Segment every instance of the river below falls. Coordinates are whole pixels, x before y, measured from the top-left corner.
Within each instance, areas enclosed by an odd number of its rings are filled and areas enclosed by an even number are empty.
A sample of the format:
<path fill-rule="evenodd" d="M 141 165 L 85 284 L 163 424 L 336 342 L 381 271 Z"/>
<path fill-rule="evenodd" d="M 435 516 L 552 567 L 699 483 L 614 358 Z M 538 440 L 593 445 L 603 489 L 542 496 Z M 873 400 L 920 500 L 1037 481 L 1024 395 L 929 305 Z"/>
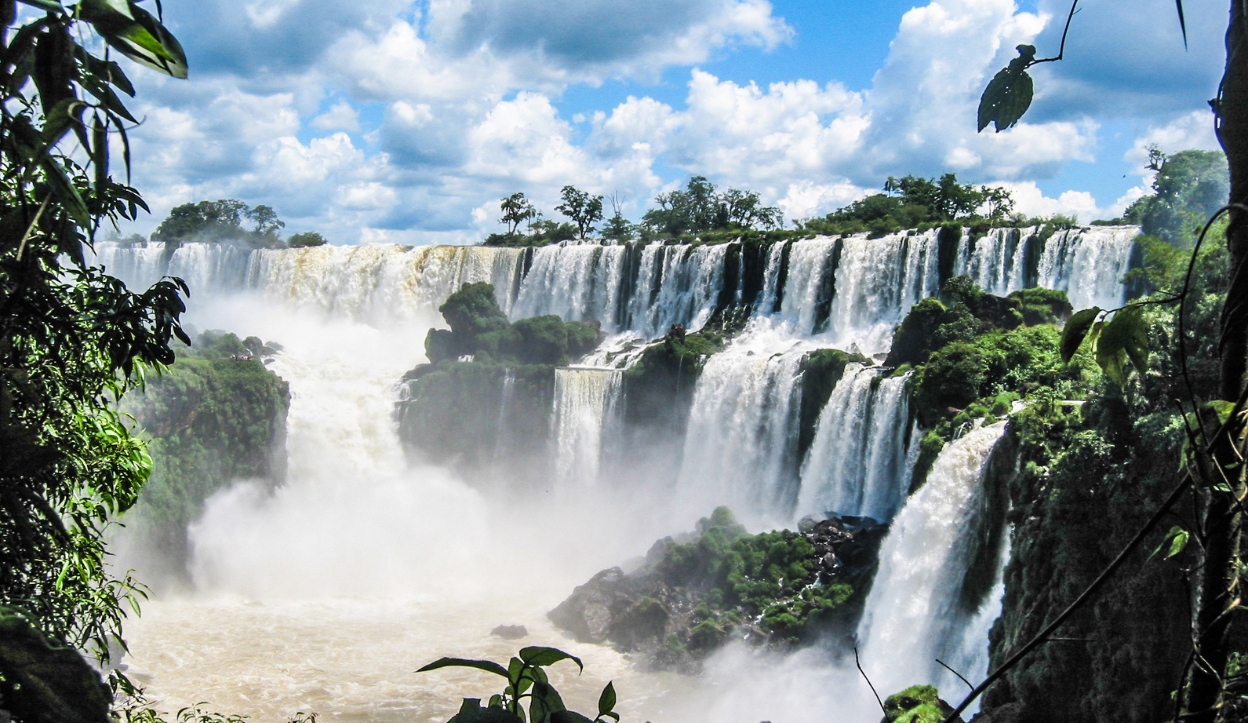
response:
<path fill-rule="evenodd" d="M 586 671 L 578 676 L 574 663 L 561 662 L 549 669 L 552 681 L 571 709 L 595 715 L 598 695 L 608 681 L 613 681 L 619 698 L 617 709 L 625 722 L 803 723 L 835 719 L 872 721 L 880 715 L 872 700 L 864 709 L 862 680 L 830 664 L 817 649 L 780 657 L 732 647 L 710 660 L 702 676 L 634 670 L 627 657 L 604 646 L 577 643 L 552 627 L 542 611 L 512 600 L 465 601 L 440 598 L 380 601 L 337 598 L 301 601 L 252 601 L 232 598 L 151 600 L 126 628 L 130 651 L 126 673 L 145 690 L 154 708 L 169 713 L 203 701 L 202 709 L 246 716 L 256 723 L 283 723 L 300 711 L 315 711 L 320 721 L 356 721 L 372 723 L 443 723 L 456 713 L 463 697 L 487 698 L 502 689 L 502 678 L 467 668 L 416 674 L 417 668 L 442 656 L 491 659 L 503 663 L 525 645 L 551 645 L 582 658 Z M 529 635 L 511 642 L 490 634 L 494 625 L 524 624 Z"/>

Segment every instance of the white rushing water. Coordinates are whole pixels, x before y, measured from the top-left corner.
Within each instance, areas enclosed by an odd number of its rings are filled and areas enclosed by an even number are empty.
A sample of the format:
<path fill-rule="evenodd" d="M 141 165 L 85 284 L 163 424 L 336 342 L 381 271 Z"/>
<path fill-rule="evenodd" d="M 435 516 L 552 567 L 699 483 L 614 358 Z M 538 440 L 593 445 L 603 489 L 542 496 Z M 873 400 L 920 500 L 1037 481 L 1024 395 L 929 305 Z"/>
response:
<path fill-rule="evenodd" d="M 797 411 L 800 400 L 800 364 L 812 347 L 767 324 L 745 332 L 707 362 L 698 379 L 686 437 L 683 460 L 678 480 L 676 509 L 687 515 L 703 513 L 725 503 L 743 519 L 753 524 L 782 524 L 790 518 L 796 498 Z"/>
<path fill-rule="evenodd" d="M 972 547 L 978 531 L 976 498 L 991 452 L 1006 430 L 1005 421 L 977 428 L 946 446 L 939 455 L 923 487 L 909 499 L 893 523 L 881 549 L 879 566 L 858 631 L 863 664 L 880 690 L 897 690 L 913 684 L 932 684 L 949 691 L 954 680 L 935 660 L 950 658 L 964 647 L 986 645 L 986 640 L 974 643 L 966 641 L 960 625 L 967 618 L 957 606 L 972 554 Z"/>
<path fill-rule="evenodd" d="M 913 467 L 906 445 L 909 410 L 905 390 L 907 376 L 880 379 L 881 370 L 850 363 L 820 415 L 814 440 L 802 470 L 798 515 L 811 513 L 865 516 L 884 521 L 890 520 L 904 501 Z"/>
<path fill-rule="evenodd" d="M 605 436 L 612 432 L 612 421 L 618 412 L 620 398 L 622 373 L 616 370 L 572 367 L 556 369 L 555 374 L 555 397 L 552 421 L 556 460 L 556 475 L 562 488 L 579 484 L 592 485 L 599 482 L 599 469 Z"/>
<path fill-rule="evenodd" d="M 584 678 L 559 678 L 560 686 L 587 711 L 606 677 L 613 677 L 632 720 L 747 723 L 875 717 L 859 677 L 810 651 L 786 658 L 761 658 L 734 647 L 715 657 L 701 680 L 632 672 L 622 657 L 599 647 L 574 645 L 550 628 L 542 614 L 595 572 L 645 552 L 656 537 L 681 531 L 722 503 L 753 529 L 791 525 L 801 514 L 834 512 L 894 521 L 858 634 L 872 679 L 884 690 L 919 682 L 951 683 L 933 659 L 943 655 L 972 675 L 986 668 L 986 634 L 1000 610 L 1000 581 L 977 610 L 957 609 L 983 465 L 1004 426 L 978 428 L 945 448 L 920 492 L 906 499 L 921 432 L 909 422 L 904 377 L 883 378 L 879 369 L 851 364 L 822 409 L 805 459 L 799 459 L 802 360 L 815 349 L 833 347 L 872 355 L 887 351 L 893 329 L 913 304 L 939 290 L 942 248 L 933 232 L 806 239 L 773 244 L 752 272 L 757 291 L 747 329 L 706 362 L 695 387 L 685 437 L 675 441 L 670 481 L 621 486 L 601 461 L 619 421 L 625 368 L 674 324 L 701 329 L 726 299 L 743 299 L 746 269 L 741 244 L 567 244 L 534 249 L 374 246 L 251 251 L 222 245 L 99 247 L 99 261 L 137 287 L 174 274 L 192 284 L 190 323 L 281 342 L 285 349 L 271 367 L 291 385 L 287 483 L 272 493 L 245 480 L 212 498 L 192 528 L 194 596 L 151 603 L 151 616 L 130 625 L 134 670 L 170 708 L 207 698 L 216 706 L 273 721 L 313 708 L 326 720 L 445 721 L 460 696 L 490 692 L 473 673 L 420 677 L 410 671 L 440 655 L 503 658 L 517 647 L 487 634 L 498 623 L 524 623 L 534 634 L 522 643 L 570 647 L 596 668 Z M 453 292 L 473 281 L 493 283 L 499 304 L 512 320 L 546 314 L 601 323 L 610 338 L 585 364 L 555 372 L 551 428 L 554 480 L 525 498 L 494 499 L 489 479 L 460 479 L 447 468 L 409 464 L 403 456 L 392 413 L 401 374 L 422 362 L 425 331 L 443 324 L 436 308 Z M 1033 229 L 997 229 L 974 241 L 965 232 L 952 253 L 953 267 L 999 295 L 1024 287 L 1031 273 L 1041 285 L 1067 290 L 1075 307 L 1117 305 L 1136 229 L 1061 230 L 1042 243 Z M 496 463 L 505 468 L 506 412 L 517 382 L 511 373 L 503 378 Z M 640 460 L 647 449 L 619 450 L 621 467 Z"/>

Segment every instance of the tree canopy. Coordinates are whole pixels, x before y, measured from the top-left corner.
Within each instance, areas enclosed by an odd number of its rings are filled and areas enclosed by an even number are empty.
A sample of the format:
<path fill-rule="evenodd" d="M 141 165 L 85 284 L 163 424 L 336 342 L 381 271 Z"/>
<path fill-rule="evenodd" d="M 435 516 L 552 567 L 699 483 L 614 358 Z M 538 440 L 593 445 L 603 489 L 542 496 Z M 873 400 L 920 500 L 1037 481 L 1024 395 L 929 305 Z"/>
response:
<path fill-rule="evenodd" d="M 136 190 L 112 178 L 112 138 L 125 149 L 122 159 L 127 176 L 130 162 L 127 126 L 138 122 L 120 99 L 136 92 L 123 70 L 108 54 L 114 51 L 173 77 L 184 78 L 188 72 L 183 50 L 157 18 L 130 0 L 86 0 L 68 9 L 53 0 L 23 0 L 45 12 L 15 29 L 16 2 L 0 0 L 0 108 L 0 353 L 0 616 L 6 632 L 0 636 L 0 689 L 5 709 L 26 720 L 109 720 L 107 687 L 101 697 L 97 676 L 77 654 L 53 658 L 68 645 L 108 663 L 111 647 L 119 640 L 123 603 L 142 593 L 129 577 L 114 578 L 106 568 L 103 532 L 110 519 L 132 505 L 151 468 L 142 442 L 132 436 L 110 403 L 141 381 L 144 368 L 158 368 L 173 361 L 172 338 L 189 341 L 179 325 L 187 286 L 179 279 L 164 279 L 140 293 L 86 261 L 84 252 L 102 226 L 133 219 L 147 207 Z M 122 672 L 111 673 L 114 690 L 133 691 Z"/>

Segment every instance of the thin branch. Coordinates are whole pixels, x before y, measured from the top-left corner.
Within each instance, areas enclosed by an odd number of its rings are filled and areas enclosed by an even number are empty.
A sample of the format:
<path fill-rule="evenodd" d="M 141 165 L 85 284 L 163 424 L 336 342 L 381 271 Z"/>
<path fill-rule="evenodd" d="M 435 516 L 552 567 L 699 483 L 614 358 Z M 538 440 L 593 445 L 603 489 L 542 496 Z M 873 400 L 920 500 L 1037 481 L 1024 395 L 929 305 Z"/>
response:
<path fill-rule="evenodd" d="M 854 650 L 856 667 L 870 688 L 877 701 L 877 703 L 880 707 L 881 711 L 887 716 L 887 712 L 876 690 L 861 665 L 859 659 L 857 647 L 855 645 Z"/>
<path fill-rule="evenodd" d="M 21 261 L 25 246 L 42 215 L 49 203 L 52 194 L 50 192 L 45 198 L 24 234 L 19 244 L 16 256 L 17 263 Z"/>
<path fill-rule="evenodd" d="M 1059 54 L 1053 57 L 1035 60 L 1028 64 L 1028 68 L 1029 66 L 1044 62 L 1050 62 L 1062 60 L 1064 55 L 1064 47 L 1073 17 L 1077 10 L 1078 0 L 1073 0 L 1071 8 L 1065 26 L 1059 48 Z"/>
<path fill-rule="evenodd" d="M 954 674 L 956 676 L 970 688 L 974 691 L 974 685 L 970 683 L 967 679 L 950 666 L 939 659 L 935 659 L 937 663 Z"/>

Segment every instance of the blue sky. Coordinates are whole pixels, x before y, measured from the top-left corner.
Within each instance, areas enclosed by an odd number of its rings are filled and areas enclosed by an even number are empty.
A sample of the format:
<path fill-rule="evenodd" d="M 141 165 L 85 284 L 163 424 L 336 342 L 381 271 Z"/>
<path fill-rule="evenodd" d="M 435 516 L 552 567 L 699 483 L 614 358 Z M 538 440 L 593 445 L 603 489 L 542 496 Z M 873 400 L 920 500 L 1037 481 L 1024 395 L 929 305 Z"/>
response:
<path fill-rule="evenodd" d="M 1171 0 L 1084 0 L 1072 28 L 1065 61 L 1036 67 L 1037 97 L 1024 123 L 1004 133 L 974 133 L 974 109 L 986 81 L 1010 60 L 1018 42 L 1035 43 L 1042 55 L 1055 54 L 1069 4 L 1059 0 L 881 0 L 877 2 L 728 0 L 164 0 L 165 20 L 187 47 L 192 79 L 178 82 L 135 69 L 144 124 L 135 131 L 136 184 L 153 205 L 153 217 L 131 229 L 148 233 L 174 204 L 226 197 L 274 207 L 292 231 L 319 230 L 334 242 L 471 243 L 498 229 L 497 199 L 522 190 L 551 216 L 560 188 L 567 183 L 620 200 L 627 215 L 637 220 L 653 197 L 698 173 L 723 186 L 753 189 L 793 219 L 821 215 L 877 189 L 887 175 L 956 173 L 964 182 L 1008 184 L 1028 214 L 1071 213 L 1087 220 L 1116 215 L 1147 188 L 1146 147 L 1153 143 L 1168 151 L 1216 147 L 1206 100 L 1214 95 L 1224 54 L 1225 8 L 1216 3 L 1188 3 L 1189 50 L 1184 50 Z"/>

